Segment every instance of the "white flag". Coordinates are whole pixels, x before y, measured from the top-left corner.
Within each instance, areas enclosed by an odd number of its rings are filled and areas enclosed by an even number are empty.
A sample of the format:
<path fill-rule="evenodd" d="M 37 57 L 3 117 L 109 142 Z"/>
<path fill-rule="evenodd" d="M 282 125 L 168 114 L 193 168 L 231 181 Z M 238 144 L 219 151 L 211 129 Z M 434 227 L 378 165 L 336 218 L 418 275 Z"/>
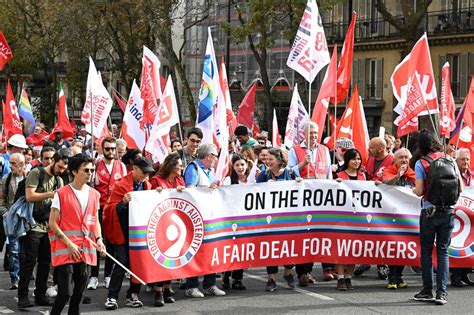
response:
<path fill-rule="evenodd" d="M 141 93 L 138 86 L 134 80 L 123 118 L 122 131 L 123 138 L 127 141 L 128 148 L 134 149 L 143 150 L 145 143 L 145 133 L 141 126 L 141 119 L 143 116 L 143 107 L 144 101 L 141 97 Z"/>
<path fill-rule="evenodd" d="M 145 147 L 145 150 L 152 154 L 154 161 L 162 163 L 168 154 L 168 149 L 170 140 L 169 137 L 169 132 L 171 127 L 179 123 L 179 118 L 177 104 L 174 92 L 173 84 L 170 76 L 169 75 L 167 82 L 157 114 L 148 140 Z"/>
<path fill-rule="evenodd" d="M 86 94 L 86 100 L 81 117 L 81 121 L 85 124 L 85 130 L 97 138 L 101 137 L 113 104 L 113 102 L 107 90 L 103 84 L 100 74 L 98 73 L 91 57 L 89 57 L 90 64 L 87 83 Z"/>
<path fill-rule="evenodd" d="M 316 1 L 317 0 L 308 0 L 305 10 L 301 19 L 300 25 L 287 61 L 287 65 L 302 75 L 308 82 L 312 82 L 322 68 L 331 62 L 323 26 Z"/>
<path fill-rule="evenodd" d="M 300 144 L 304 139 L 304 128 L 309 120 L 309 116 L 301 100 L 300 96 L 298 92 L 298 87 L 296 83 L 295 85 L 290 106 L 287 123 L 285 131 L 285 136 L 284 143 L 287 147 L 291 148 L 295 145 Z"/>

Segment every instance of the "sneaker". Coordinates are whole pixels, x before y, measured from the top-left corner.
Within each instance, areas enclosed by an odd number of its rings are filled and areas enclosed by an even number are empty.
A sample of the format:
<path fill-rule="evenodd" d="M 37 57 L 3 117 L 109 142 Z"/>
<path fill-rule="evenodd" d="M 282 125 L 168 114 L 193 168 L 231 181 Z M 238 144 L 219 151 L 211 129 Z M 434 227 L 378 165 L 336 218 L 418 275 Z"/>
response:
<path fill-rule="evenodd" d="M 132 293 L 131 296 L 126 299 L 126 306 L 134 308 L 142 307 L 143 305 L 143 303 L 138 299 L 138 295 L 136 293 Z"/>
<path fill-rule="evenodd" d="M 175 303 L 175 300 L 172 295 L 175 293 L 169 288 L 165 288 L 163 294 L 164 298 L 164 302 L 167 303 Z"/>
<path fill-rule="evenodd" d="M 389 282 L 387 285 L 387 289 L 392 290 L 397 289 L 397 284 L 392 282 Z"/>
<path fill-rule="evenodd" d="M 351 282 L 351 278 L 345 278 L 344 281 L 345 279 L 346 286 L 348 290 L 354 290 L 354 288 Z"/>
<path fill-rule="evenodd" d="M 159 292 L 155 292 L 154 301 L 154 306 L 159 307 L 163 307 L 165 305 L 163 292 L 161 291 Z"/>
<path fill-rule="evenodd" d="M 346 282 L 344 278 L 341 278 L 337 280 L 337 284 L 336 289 L 340 291 L 346 291 L 348 290 Z"/>
<path fill-rule="evenodd" d="M 298 285 L 301 287 L 307 287 L 309 285 L 309 281 L 308 276 L 307 274 L 305 274 L 301 275 L 298 279 Z"/>
<path fill-rule="evenodd" d="M 107 298 L 106 303 L 105 301 L 105 306 L 107 310 L 116 310 L 118 308 L 118 304 L 116 300 L 117 299 L 111 298 Z"/>
<path fill-rule="evenodd" d="M 216 286 L 215 285 L 205 290 L 204 291 L 205 294 L 208 295 L 221 296 L 225 296 L 226 294 L 226 292 L 220 289 Z"/>
<path fill-rule="evenodd" d="M 283 277 L 287 282 L 288 285 L 290 289 L 294 289 L 296 286 L 296 282 L 294 277 L 291 273 Z"/>
<path fill-rule="evenodd" d="M 12 290 L 16 290 L 18 289 L 18 285 L 19 281 L 18 279 L 13 279 L 15 280 L 11 280 L 11 285 L 9 289 Z"/>
<path fill-rule="evenodd" d="M 470 286 L 473 286 L 474 284 L 474 283 L 469 277 L 467 274 L 463 274 L 465 275 L 461 276 L 460 280 L 466 284 Z"/>
<path fill-rule="evenodd" d="M 330 281 L 335 279 L 334 276 L 331 271 L 324 271 L 323 274 L 323 281 Z"/>
<path fill-rule="evenodd" d="M 414 300 L 419 301 L 434 301 L 434 297 L 432 291 L 430 290 L 426 290 L 424 289 L 421 291 L 413 297 Z"/>
<path fill-rule="evenodd" d="M 275 281 L 272 279 L 271 279 L 267 282 L 265 291 L 270 292 L 272 292 L 276 290 L 277 289 L 277 285 Z"/>
<path fill-rule="evenodd" d="M 103 284 L 104 288 L 108 289 L 109 287 L 111 278 L 110 277 L 106 277 L 104 278 L 104 282 Z"/>
<path fill-rule="evenodd" d="M 45 294 L 47 297 L 54 298 L 57 296 L 57 291 L 55 286 L 53 286 L 49 287 L 46 291 L 46 294 Z"/>
<path fill-rule="evenodd" d="M 233 290 L 246 290 L 245 284 L 244 286 L 241 280 L 233 280 L 232 287 Z"/>
<path fill-rule="evenodd" d="M 443 292 L 439 292 L 436 294 L 435 303 L 438 305 L 443 305 L 447 303 L 447 293 Z"/>
<path fill-rule="evenodd" d="M 34 305 L 29 299 L 28 297 L 29 296 L 19 297 L 17 305 L 19 309 L 23 309 L 33 307 Z"/>
<path fill-rule="evenodd" d="M 98 278 L 96 277 L 91 277 L 88 284 L 87 289 L 88 290 L 96 290 L 98 285 Z"/>
<path fill-rule="evenodd" d="M 401 289 L 406 288 L 408 287 L 407 283 L 402 279 L 400 279 L 397 284 L 397 288 Z"/>
<path fill-rule="evenodd" d="M 369 265 L 364 264 L 362 265 L 358 265 L 355 269 L 353 274 L 356 276 L 361 276 L 364 272 L 369 270 L 372 267 Z"/>
<path fill-rule="evenodd" d="M 193 298 L 203 298 L 204 296 L 204 294 L 197 288 L 190 288 L 192 289 L 187 289 L 185 292 L 185 296 Z"/>
<path fill-rule="evenodd" d="M 307 276 L 308 276 L 308 280 L 309 284 L 316 284 L 316 280 L 315 279 L 311 274 L 312 273 L 308 273 Z M 334 275 L 333 276 L 334 278 Z"/>
<path fill-rule="evenodd" d="M 384 280 L 388 278 L 388 267 L 384 265 L 381 265 L 377 267 L 377 274 L 379 279 Z"/>

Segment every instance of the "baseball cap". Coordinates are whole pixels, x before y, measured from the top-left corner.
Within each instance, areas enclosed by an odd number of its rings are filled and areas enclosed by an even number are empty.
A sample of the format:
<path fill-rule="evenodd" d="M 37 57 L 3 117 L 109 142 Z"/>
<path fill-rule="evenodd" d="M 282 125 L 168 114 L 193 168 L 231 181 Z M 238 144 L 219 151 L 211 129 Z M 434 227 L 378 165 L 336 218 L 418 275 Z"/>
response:
<path fill-rule="evenodd" d="M 25 149 L 28 148 L 27 143 L 26 145 L 26 140 L 24 136 L 20 134 L 14 134 L 8 139 L 7 143 L 12 146 Z"/>
<path fill-rule="evenodd" d="M 353 144 L 352 140 L 351 140 L 347 138 L 342 137 L 338 139 L 337 138 L 335 145 L 335 147 L 343 148 L 347 149 L 351 149 L 354 148 L 354 144 Z"/>
<path fill-rule="evenodd" d="M 139 167 L 143 173 L 152 173 L 155 171 L 153 167 L 152 162 L 148 159 L 144 157 L 140 157 L 133 160 L 133 165 Z"/>

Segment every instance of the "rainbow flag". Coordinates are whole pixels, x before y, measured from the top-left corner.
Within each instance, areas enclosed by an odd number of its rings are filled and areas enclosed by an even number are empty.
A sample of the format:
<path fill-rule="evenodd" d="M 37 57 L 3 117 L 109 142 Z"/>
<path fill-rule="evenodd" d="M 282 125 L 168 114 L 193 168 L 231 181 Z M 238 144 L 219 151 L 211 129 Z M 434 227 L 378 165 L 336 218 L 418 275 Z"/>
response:
<path fill-rule="evenodd" d="M 29 101 L 26 89 L 23 89 L 21 95 L 19 105 L 19 115 L 22 119 L 23 117 L 24 131 L 26 135 L 26 136 L 30 135 L 34 130 L 36 124 L 31 105 Z"/>

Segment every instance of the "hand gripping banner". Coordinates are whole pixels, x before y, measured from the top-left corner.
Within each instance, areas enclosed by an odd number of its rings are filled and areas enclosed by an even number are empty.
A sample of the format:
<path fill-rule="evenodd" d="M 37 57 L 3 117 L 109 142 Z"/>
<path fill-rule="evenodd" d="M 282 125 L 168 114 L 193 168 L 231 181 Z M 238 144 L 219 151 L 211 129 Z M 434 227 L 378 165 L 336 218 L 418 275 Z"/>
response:
<path fill-rule="evenodd" d="M 246 268 L 315 262 L 355 264 L 419 265 L 419 226 L 420 200 L 407 188 L 382 185 L 375 186 L 373 182 L 346 181 L 340 183 L 330 180 L 305 180 L 299 183 L 289 181 L 251 185 L 236 185 L 220 187 L 214 190 L 207 188 L 189 188 L 180 193 L 175 190 L 133 192 L 130 207 L 129 233 L 131 270 L 147 282 L 153 282 Z M 456 210 L 457 217 L 453 237 L 453 246 L 450 252 L 456 266 L 473 266 L 470 223 L 474 218 L 471 214 L 473 206 L 474 192 L 468 190 L 462 196 Z"/>

